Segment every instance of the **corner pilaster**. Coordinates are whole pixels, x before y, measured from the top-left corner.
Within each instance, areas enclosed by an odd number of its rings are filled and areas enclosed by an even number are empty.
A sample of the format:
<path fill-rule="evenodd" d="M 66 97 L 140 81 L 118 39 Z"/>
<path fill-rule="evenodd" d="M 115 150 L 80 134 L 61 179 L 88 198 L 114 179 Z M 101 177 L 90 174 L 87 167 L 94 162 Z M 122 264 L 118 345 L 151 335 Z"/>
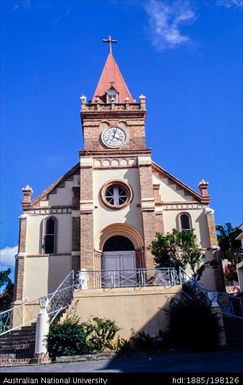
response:
<path fill-rule="evenodd" d="M 86 157 L 82 156 L 80 159 L 80 268 L 93 269 L 94 250 L 93 239 L 93 157 Z"/>
<path fill-rule="evenodd" d="M 26 247 L 27 225 L 27 216 L 23 214 L 19 218 L 19 235 L 18 254 L 16 258 L 15 265 L 15 296 L 14 294 L 15 301 L 23 301 L 24 283 L 25 258 L 26 252 Z"/>
<path fill-rule="evenodd" d="M 209 257 L 210 260 L 215 260 L 217 263 L 215 268 L 213 269 L 214 275 L 215 290 L 220 291 L 225 291 L 225 287 L 224 276 L 223 272 L 222 261 L 220 257 L 219 249 L 216 232 L 216 228 L 214 216 L 214 210 L 208 207 L 209 208 L 205 208 L 205 212 L 206 216 L 208 231 L 209 241 L 209 245 L 208 249 Z"/>
<path fill-rule="evenodd" d="M 143 225 L 144 238 L 145 254 L 145 258 L 146 268 L 154 268 L 154 258 L 149 248 L 151 244 L 152 240 L 154 240 L 156 232 L 155 209 L 155 203 L 153 190 L 152 175 L 152 164 L 151 159 L 148 155 L 143 157 L 138 157 L 139 176 L 140 180 L 141 200 L 141 206 Z"/>

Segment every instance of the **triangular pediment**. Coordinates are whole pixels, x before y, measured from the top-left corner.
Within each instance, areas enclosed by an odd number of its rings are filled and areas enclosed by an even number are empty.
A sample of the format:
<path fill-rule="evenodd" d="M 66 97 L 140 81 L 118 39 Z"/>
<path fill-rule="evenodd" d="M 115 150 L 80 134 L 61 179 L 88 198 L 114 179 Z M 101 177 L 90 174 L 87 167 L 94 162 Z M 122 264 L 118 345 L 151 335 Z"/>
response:
<path fill-rule="evenodd" d="M 202 202 L 202 196 L 194 190 L 181 181 L 171 174 L 153 162 L 152 165 L 153 172 L 155 176 L 157 175 L 159 179 L 164 180 L 167 186 L 172 190 L 173 190 L 174 194 L 170 195 L 173 197 L 170 199 L 166 198 L 165 200 L 172 200 L 170 201 L 176 200 L 180 201 L 180 199 L 187 201 L 191 201 L 203 203 L 207 203 L 206 202 Z M 163 198 L 162 196 L 162 200 L 163 202 Z"/>
<path fill-rule="evenodd" d="M 44 191 L 31 201 L 30 206 L 30 208 L 37 207 L 39 206 L 40 201 L 46 200 L 50 194 L 55 194 L 57 190 L 57 188 L 64 188 L 65 186 L 65 182 L 68 181 L 72 180 L 73 176 L 80 173 L 79 172 L 80 168 L 80 164 L 78 163 L 71 169 L 56 181 L 47 188 Z"/>

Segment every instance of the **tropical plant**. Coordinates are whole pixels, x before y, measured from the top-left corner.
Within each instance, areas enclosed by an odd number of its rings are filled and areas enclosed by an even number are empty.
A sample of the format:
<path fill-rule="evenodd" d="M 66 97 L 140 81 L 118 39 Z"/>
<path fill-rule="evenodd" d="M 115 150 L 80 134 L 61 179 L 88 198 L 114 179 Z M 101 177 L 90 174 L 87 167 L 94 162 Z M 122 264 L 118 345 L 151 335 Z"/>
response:
<path fill-rule="evenodd" d="M 235 280 L 236 282 L 238 279 L 236 268 L 237 263 L 241 262 L 242 256 L 241 241 L 236 239 L 239 234 L 242 233 L 240 229 L 236 227 L 234 228 L 231 223 L 226 223 L 224 226 L 220 225 L 216 226 L 217 233 L 218 243 L 220 247 L 220 255 L 221 259 L 228 260 L 229 263 L 224 267 L 224 275 L 227 280 L 231 281 Z"/>
<path fill-rule="evenodd" d="M 97 317 L 94 317 L 93 319 L 81 324 L 86 336 L 86 340 L 89 346 L 89 350 L 94 353 L 102 352 L 106 349 L 112 349 L 112 341 L 114 338 L 117 331 L 119 331 L 119 328 L 114 321 Z"/>
<path fill-rule="evenodd" d="M 221 225 L 217 225 L 216 228 L 217 233 L 218 243 L 220 247 L 220 254 L 222 259 L 226 259 L 234 265 L 236 265 L 241 259 L 241 241 L 236 239 L 237 237 L 241 232 L 240 228 L 234 227 L 233 227 L 231 223 L 227 223 L 223 226 Z"/>
<path fill-rule="evenodd" d="M 79 318 L 75 316 L 71 317 L 67 317 L 64 321 L 51 325 L 48 336 L 48 350 L 51 358 L 53 358 L 64 355 L 68 356 L 73 355 L 79 355 L 91 353 L 96 353 L 104 351 L 106 349 L 113 349 L 118 345 L 112 343 L 116 333 L 119 329 L 114 321 L 103 319 L 96 317 L 86 322 L 80 323 Z"/>

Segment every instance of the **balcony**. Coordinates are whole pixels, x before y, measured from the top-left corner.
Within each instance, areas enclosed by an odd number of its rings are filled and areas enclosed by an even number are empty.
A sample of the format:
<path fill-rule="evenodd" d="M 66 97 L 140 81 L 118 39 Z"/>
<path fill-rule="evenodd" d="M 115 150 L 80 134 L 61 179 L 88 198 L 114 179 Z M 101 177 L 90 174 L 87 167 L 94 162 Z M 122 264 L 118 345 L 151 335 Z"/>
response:
<path fill-rule="evenodd" d="M 168 268 L 148 269 L 138 268 L 140 269 L 120 270 L 107 270 L 93 271 L 84 269 L 77 274 L 75 287 L 79 289 L 85 290 L 92 289 L 103 289 L 141 287 L 150 287 L 161 286 L 168 287 L 182 284 L 179 276 L 174 268 Z"/>

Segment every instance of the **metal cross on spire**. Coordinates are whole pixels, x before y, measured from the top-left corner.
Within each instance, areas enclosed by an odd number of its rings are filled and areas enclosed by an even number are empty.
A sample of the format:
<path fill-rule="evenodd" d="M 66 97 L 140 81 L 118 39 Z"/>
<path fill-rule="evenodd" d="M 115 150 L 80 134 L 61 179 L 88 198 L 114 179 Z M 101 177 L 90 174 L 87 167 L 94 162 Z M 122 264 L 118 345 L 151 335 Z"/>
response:
<path fill-rule="evenodd" d="M 109 53 L 112 53 L 112 44 L 117 43 L 117 40 L 112 39 L 110 35 L 109 34 L 108 38 L 104 39 L 102 39 L 103 42 L 108 43 L 109 43 Z"/>

